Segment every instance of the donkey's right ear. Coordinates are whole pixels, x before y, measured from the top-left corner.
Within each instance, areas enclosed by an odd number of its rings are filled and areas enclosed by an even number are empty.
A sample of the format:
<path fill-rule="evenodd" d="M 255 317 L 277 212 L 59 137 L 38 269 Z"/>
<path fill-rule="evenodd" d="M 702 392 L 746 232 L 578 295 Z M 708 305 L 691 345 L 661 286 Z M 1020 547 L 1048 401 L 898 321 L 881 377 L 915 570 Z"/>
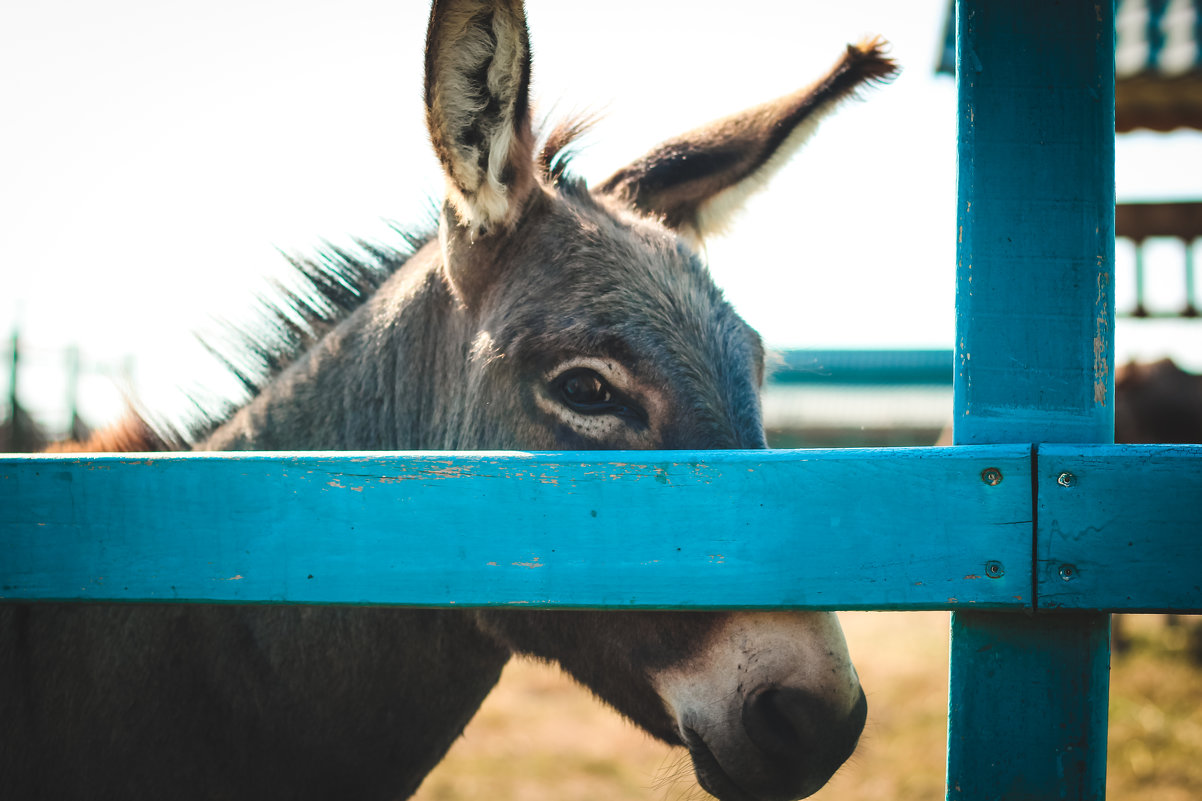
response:
<path fill-rule="evenodd" d="M 428 132 L 446 178 L 448 204 L 458 219 L 449 223 L 466 229 L 470 238 L 512 227 L 536 182 L 529 103 L 530 58 L 528 34 L 521 0 L 435 0 L 430 16 L 425 56 L 425 100 Z"/>

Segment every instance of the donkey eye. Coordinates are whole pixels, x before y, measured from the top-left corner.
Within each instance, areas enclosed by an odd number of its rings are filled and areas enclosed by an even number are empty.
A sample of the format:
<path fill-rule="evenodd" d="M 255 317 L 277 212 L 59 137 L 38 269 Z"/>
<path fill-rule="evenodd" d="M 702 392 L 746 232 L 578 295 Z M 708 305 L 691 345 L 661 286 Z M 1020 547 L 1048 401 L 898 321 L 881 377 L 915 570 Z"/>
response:
<path fill-rule="evenodd" d="M 600 375 L 588 368 L 576 368 L 565 373 L 556 380 L 559 393 L 568 406 L 583 413 L 598 414 L 616 411 L 612 390 Z"/>
<path fill-rule="evenodd" d="M 577 365 L 565 370 L 548 382 L 547 389 L 549 399 L 577 415 L 598 416 L 610 416 L 622 418 L 625 424 L 636 429 L 644 429 L 649 425 L 648 415 L 636 400 L 612 384 L 598 371 L 585 366 Z"/>

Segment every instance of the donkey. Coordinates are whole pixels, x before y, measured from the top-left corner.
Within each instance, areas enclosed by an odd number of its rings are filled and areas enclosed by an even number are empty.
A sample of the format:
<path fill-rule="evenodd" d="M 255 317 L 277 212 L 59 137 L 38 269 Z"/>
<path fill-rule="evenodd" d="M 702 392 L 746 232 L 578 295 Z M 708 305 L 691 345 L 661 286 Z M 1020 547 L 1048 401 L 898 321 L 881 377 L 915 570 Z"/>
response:
<path fill-rule="evenodd" d="M 896 72 L 879 39 L 850 47 L 815 85 L 665 142 L 591 189 L 571 175 L 564 155 L 580 125 L 562 124 L 538 147 L 528 99 L 531 64 L 524 10 L 519 0 L 435 0 L 427 31 L 425 110 L 430 138 L 445 175 L 446 193 L 435 233 L 411 239 L 408 249 L 373 248 L 368 258 L 337 251 L 298 265 L 313 284 L 313 298 L 293 296 L 269 333 L 258 332 L 233 363 L 254 394 L 242 407 L 213 416 L 192 444 L 199 449 L 684 449 L 765 447 L 758 395 L 764 372 L 764 347 L 711 282 L 697 249 L 800 145 L 839 102 Z M 24 799 L 398 799 L 411 795 L 465 727 L 513 653 L 552 660 L 653 736 L 688 748 L 701 786 L 723 801 L 784 801 L 815 793 L 854 750 L 866 718 L 866 701 L 833 613 L 623 613 L 162 605 L 8 604 L 0 609 L 0 795 Z M 166 446 L 170 438 L 136 421 L 104 441 L 129 450 Z"/>

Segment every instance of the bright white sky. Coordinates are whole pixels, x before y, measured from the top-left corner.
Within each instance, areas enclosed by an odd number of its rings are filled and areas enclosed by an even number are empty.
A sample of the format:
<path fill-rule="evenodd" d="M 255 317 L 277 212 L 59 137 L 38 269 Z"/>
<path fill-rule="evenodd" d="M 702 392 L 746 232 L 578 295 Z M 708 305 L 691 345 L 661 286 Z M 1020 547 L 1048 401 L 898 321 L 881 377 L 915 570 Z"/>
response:
<path fill-rule="evenodd" d="M 136 389 L 151 407 L 175 416 L 187 410 L 181 388 L 226 392 L 233 387 L 191 336 L 218 318 L 247 321 L 254 314 L 254 294 L 288 270 L 277 250 L 308 252 L 325 240 L 386 236 L 382 220 L 414 221 L 442 185 L 422 127 L 421 72 L 427 5 L 417 0 L 288 0 L 42 0 L 4 3 L 0 13 L 0 334 L 19 324 L 30 353 L 26 404 L 61 405 L 61 381 L 47 363 L 57 349 L 78 342 L 88 361 L 115 365 L 132 356 Z M 729 236 L 708 246 L 713 273 L 742 314 L 774 345 L 792 347 L 950 347 L 953 340 L 955 122 L 953 82 L 935 75 L 944 0 L 676 2 L 610 0 L 605 4 L 531 0 L 528 11 L 535 61 L 535 96 L 542 110 L 600 108 L 608 114 L 576 164 L 594 182 L 667 136 L 812 81 L 836 56 L 844 43 L 876 32 L 888 37 L 905 72 L 895 83 L 844 109 L 754 204 Z M 1202 136 L 1141 136 L 1119 141 L 1119 199 L 1202 196 Z M 1202 369 L 1202 327 L 1158 324 L 1119 328 L 1120 356 L 1169 354 Z M 94 418 L 119 412 L 119 401 L 103 381 L 84 385 L 84 408 Z M 1174 301 L 1180 296 L 1179 253 L 1169 253 L 1169 281 L 1153 289 Z M 1131 254 L 1120 250 L 1120 285 Z"/>

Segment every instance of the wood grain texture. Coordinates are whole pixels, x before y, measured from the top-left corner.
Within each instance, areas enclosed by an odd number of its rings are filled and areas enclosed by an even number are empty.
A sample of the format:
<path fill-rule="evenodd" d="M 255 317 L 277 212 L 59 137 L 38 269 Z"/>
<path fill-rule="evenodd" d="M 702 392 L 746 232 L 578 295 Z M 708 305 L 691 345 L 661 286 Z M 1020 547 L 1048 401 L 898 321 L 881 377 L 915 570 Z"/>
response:
<path fill-rule="evenodd" d="M 243 602 L 404 604 L 429 606 L 516 604 L 595 608 L 798 607 L 861 609 L 1025 608 L 1031 605 L 1029 446 L 818 451 L 646 452 L 580 454 L 310 454 L 8 457 L 0 461 L 0 591 L 4 599 L 183 600 Z M 991 486 L 980 475 L 987 467 L 1001 471 L 1003 481 Z"/>
<path fill-rule="evenodd" d="M 1037 595 L 1040 609 L 1094 609 L 1141 612 L 1166 611 L 1202 613 L 1202 446 L 1086 446 L 1042 445 L 1038 455 Z"/>
<path fill-rule="evenodd" d="M 959 445 L 1004 442 L 1113 442 L 1114 79 L 1114 4 L 1069 0 L 957 0 L 958 177 L 957 200 L 956 374 L 954 378 L 954 442 Z M 1095 612 L 1072 615 L 1044 612 L 1030 620 L 1016 615 L 957 613 L 952 618 L 947 799 L 1044 801 L 1105 797 L 1108 640 L 1109 616 Z"/>
<path fill-rule="evenodd" d="M 1063 799 L 1104 799 L 1109 660 L 1096 658 L 1098 653 L 1109 653 L 1109 617 L 1104 615 L 1024 614 L 959 611 L 953 614 L 949 693 L 949 748 L 948 801 Z M 1102 704 L 1084 703 L 1083 699 L 1102 698 Z"/>
<path fill-rule="evenodd" d="M 956 358 L 954 386 L 954 428 L 956 444 L 999 442 L 1113 442 L 1114 222 L 1114 168 L 1112 8 L 1084 0 L 1050 3 L 1039 0 L 962 0 L 958 5 L 958 124 Z"/>

